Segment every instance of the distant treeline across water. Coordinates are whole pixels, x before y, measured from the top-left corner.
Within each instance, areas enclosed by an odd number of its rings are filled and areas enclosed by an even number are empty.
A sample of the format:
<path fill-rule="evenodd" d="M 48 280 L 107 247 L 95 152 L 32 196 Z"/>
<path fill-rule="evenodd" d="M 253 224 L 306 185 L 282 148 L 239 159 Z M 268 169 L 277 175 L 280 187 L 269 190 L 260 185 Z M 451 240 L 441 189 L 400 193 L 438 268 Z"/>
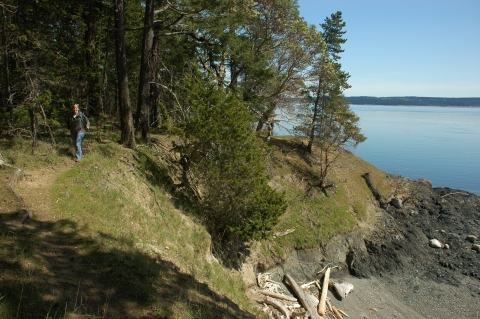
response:
<path fill-rule="evenodd" d="M 480 97 L 464 98 L 453 98 L 431 97 L 418 97 L 414 96 L 398 97 L 382 97 L 360 96 L 353 96 L 344 98 L 351 104 L 356 105 L 376 105 L 421 106 L 447 106 L 470 107 L 480 107 Z"/>

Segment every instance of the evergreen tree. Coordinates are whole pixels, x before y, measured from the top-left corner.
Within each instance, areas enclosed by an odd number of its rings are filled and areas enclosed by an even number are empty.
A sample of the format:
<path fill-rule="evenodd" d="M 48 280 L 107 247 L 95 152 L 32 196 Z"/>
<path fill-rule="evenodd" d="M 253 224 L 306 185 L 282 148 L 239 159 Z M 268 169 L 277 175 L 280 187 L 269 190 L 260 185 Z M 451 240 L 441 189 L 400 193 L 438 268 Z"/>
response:
<path fill-rule="evenodd" d="M 185 124 L 184 143 L 181 148 L 190 161 L 189 182 L 199 196 L 199 203 L 204 212 L 207 225 L 211 233 L 218 239 L 229 240 L 235 237 L 245 240 L 264 238 L 277 222 L 280 215 L 284 213 L 286 207 L 283 195 L 269 186 L 262 144 L 252 129 L 252 118 L 243 102 L 234 95 L 211 83 L 190 80 L 187 86 L 187 91 L 190 114 Z"/>
<path fill-rule="evenodd" d="M 341 153 L 348 147 L 355 147 L 365 139 L 357 125 L 359 120 L 350 109 L 348 102 L 344 99 L 343 91 L 351 86 L 348 83 L 349 74 L 341 70 L 341 64 L 337 62 L 340 58 L 340 54 L 343 50 L 340 45 L 346 41 L 342 37 L 346 32 L 342 30 L 345 25 L 340 11 L 326 18 L 322 26 L 324 30 L 322 41 L 317 43 L 316 49 L 313 53 L 315 57 L 315 61 L 308 73 L 308 83 L 305 93 L 307 97 L 307 116 L 304 124 L 296 127 L 297 131 L 308 136 L 308 142 L 306 150 L 311 153 L 314 144 L 319 145 L 320 155 L 320 163 L 319 186 L 324 190 L 331 185 L 327 181 L 327 176 L 330 168 Z"/>
<path fill-rule="evenodd" d="M 118 94 L 118 100 L 120 112 L 121 134 L 121 144 L 126 147 L 134 149 L 136 146 L 134 135 L 133 119 L 130 99 L 129 94 L 126 53 L 125 42 L 125 34 L 124 7 L 123 0 L 115 0 L 114 10 L 115 22 L 115 37 L 116 49 Z"/>
<path fill-rule="evenodd" d="M 145 3 L 145 11 L 141 61 L 140 72 L 136 117 L 137 127 L 140 127 L 142 135 L 142 139 L 147 142 L 149 142 L 150 120 L 150 86 L 152 75 L 152 67 L 154 36 L 154 8 L 155 0 L 147 0 Z"/>
<path fill-rule="evenodd" d="M 333 61 L 337 61 L 341 58 L 339 54 L 345 51 L 341 47 L 347 40 L 342 37 L 347 32 L 342 29 L 347 25 L 342 18 L 342 11 L 338 11 L 335 13 L 331 14 L 331 16 L 325 18 L 325 22 L 321 24 L 323 31 L 323 39 L 327 46 L 327 51 L 330 57 Z"/>

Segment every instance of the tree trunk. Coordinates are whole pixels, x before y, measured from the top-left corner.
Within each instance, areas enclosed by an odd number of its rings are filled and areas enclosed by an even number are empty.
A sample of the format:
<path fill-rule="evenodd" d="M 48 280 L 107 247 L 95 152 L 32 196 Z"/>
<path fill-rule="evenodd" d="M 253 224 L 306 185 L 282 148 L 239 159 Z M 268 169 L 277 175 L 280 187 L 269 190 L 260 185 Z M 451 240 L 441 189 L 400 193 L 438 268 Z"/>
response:
<path fill-rule="evenodd" d="M 37 130 L 35 118 L 34 106 L 32 103 L 29 107 L 29 112 L 31 131 L 32 139 L 32 155 L 34 152 L 34 150 L 37 146 L 38 145 L 37 140 Z"/>
<path fill-rule="evenodd" d="M 161 79 L 160 80 L 159 67 L 159 50 L 160 44 L 159 37 L 154 36 L 152 50 L 151 78 L 153 82 L 150 87 L 151 91 L 150 100 L 150 125 L 153 127 L 159 127 L 160 123 L 160 114 L 159 110 L 160 94 L 160 87 L 159 83 Z"/>
<path fill-rule="evenodd" d="M 150 109 L 150 93 L 151 71 L 151 66 L 153 54 L 152 53 L 154 33 L 153 27 L 154 21 L 154 6 L 155 0 L 147 0 L 145 10 L 143 39 L 141 63 L 138 96 L 138 101 L 136 119 L 137 127 L 141 127 L 142 138 L 145 142 L 149 142 L 149 137 L 150 117 L 149 113 Z"/>
<path fill-rule="evenodd" d="M 261 116 L 257 124 L 256 131 L 257 132 L 261 132 L 262 129 L 265 124 L 273 114 L 274 110 L 275 110 L 276 104 L 271 102 L 267 109 Z"/>
<path fill-rule="evenodd" d="M 2 96 L 2 101 L 4 105 L 9 116 L 8 122 L 9 126 L 13 126 L 13 97 L 11 91 L 10 73 L 9 64 L 9 60 L 8 47 L 9 43 L 7 43 L 6 26 L 5 28 L 6 22 L 6 16 L 4 8 L 2 8 L 2 16 L 4 17 L 2 27 L 2 40 L 4 47 L 4 62 L 5 80 L 6 94 L 7 96 L 5 100 L 3 97 L 3 92 L 1 92 Z"/>
<path fill-rule="evenodd" d="M 109 36 L 108 34 L 111 27 L 111 24 L 109 20 L 108 26 L 105 37 L 105 55 L 103 69 L 103 74 L 102 93 L 101 110 L 103 114 L 107 113 L 109 108 L 108 109 L 109 102 L 108 104 L 109 97 L 107 88 L 108 82 L 108 76 L 107 69 L 109 57 Z"/>
<path fill-rule="evenodd" d="M 47 118 L 43 107 L 40 103 L 39 105 L 40 109 L 41 110 L 44 121 L 44 125 L 47 129 L 49 133 L 51 140 L 52 145 L 54 145 L 55 147 L 56 144 L 53 133 L 51 128 L 48 124 Z"/>
<path fill-rule="evenodd" d="M 32 155 L 34 151 L 38 144 L 37 141 L 37 127 L 35 117 L 35 104 L 37 99 L 38 91 L 34 82 L 30 75 L 30 71 L 28 66 L 25 60 L 23 60 L 24 71 L 24 76 L 26 84 L 25 88 L 28 95 L 26 101 L 29 106 L 29 112 L 31 132 L 32 140 L 33 138 L 32 145 Z"/>
<path fill-rule="evenodd" d="M 97 84 L 96 81 L 97 76 L 94 70 L 94 63 L 93 59 L 95 52 L 95 27 L 94 2 L 90 0 L 87 10 L 89 11 L 84 14 L 84 19 L 86 26 L 85 37 L 86 55 L 87 79 L 87 93 L 86 110 L 86 114 L 89 115 L 89 110 L 92 109 L 97 112 L 98 103 L 98 99 L 95 93 Z"/>
<path fill-rule="evenodd" d="M 115 29 L 116 54 L 118 85 L 118 101 L 120 113 L 121 135 L 120 143 L 127 148 L 136 149 L 132 112 L 129 95 L 128 83 L 127 66 L 125 42 L 124 13 L 124 4 L 123 0 L 115 0 L 114 7 Z"/>
<path fill-rule="evenodd" d="M 314 110 L 312 120 L 312 124 L 310 130 L 309 139 L 307 147 L 307 151 L 312 154 L 313 140 L 314 142 L 315 132 L 315 128 L 318 116 L 319 110 L 319 99 L 321 83 L 322 80 L 320 76 L 319 78 L 318 83 L 318 88 L 316 94 L 316 98 L 314 104 Z"/>

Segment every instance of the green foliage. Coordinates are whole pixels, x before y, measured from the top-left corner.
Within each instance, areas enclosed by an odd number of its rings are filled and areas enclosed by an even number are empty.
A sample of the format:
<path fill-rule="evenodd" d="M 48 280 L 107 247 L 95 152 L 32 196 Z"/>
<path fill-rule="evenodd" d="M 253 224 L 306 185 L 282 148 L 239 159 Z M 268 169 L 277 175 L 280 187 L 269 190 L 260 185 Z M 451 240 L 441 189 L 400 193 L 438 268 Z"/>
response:
<path fill-rule="evenodd" d="M 332 13 L 330 17 L 326 17 L 325 22 L 321 24 L 323 31 L 323 36 L 324 40 L 327 45 L 327 50 L 331 58 L 335 61 L 340 59 L 339 54 L 345 51 L 341 47 L 347 40 L 341 37 L 347 32 L 342 29 L 347 25 L 342 19 L 342 11 L 337 11 L 336 13 Z"/>
<path fill-rule="evenodd" d="M 30 122 L 29 117 L 28 108 L 23 106 L 24 105 L 20 105 L 13 109 L 13 115 L 15 126 L 19 129 L 29 129 Z"/>
<path fill-rule="evenodd" d="M 191 80 L 188 86 L 188 96 L 191 112 L 186 124 L 185 139 L 183 151 L 190 159 L 192 172 L 196 178 L 194 183 L 201 195 L 201 205 L 206 215 L 206 219 L 210 229 L 215 234 L 236 235 L 245 240 L 265 237 L 285 210 L 285 202 L 282 195 L 268 186 L 268 180 L 265 173 L 264 153 L 261 142 L 253 132 L 251 124 L 252 119 L 245 105 L 235 96 L 214 85 Z"/>
<path fill-rule="evenodd" d="M 345 24 L 342 20 L 342 12 L 338 12 L 326 18 L 325 23 L 321 24 L 324 32 L 323 37 L 314 51 L 314 63 L 308 74 L 308 84 L 305 90 L 306 100 L 304 123 L 295 128 L 297 133 L 308 137 L 307 149 L 311 154 L 314 142 L 320 149 L 320 164 L 318 185 L 323 189 L 328 188 L 327 176 L 333 164 L 342 152 L 349 147 L 355 147 L 367 138 L 360 133 L 360 129 L 357 125 L 359 119 L 349 108 L 348 102 L 344 99 L 343 91 L 349 88 L 348 80 L 350 75 L 341 69 L 341 64 L 335 62 L 340 59 L 339 53 L 343 52 L 340 45 L 347 41 L 343 37 Z"/>

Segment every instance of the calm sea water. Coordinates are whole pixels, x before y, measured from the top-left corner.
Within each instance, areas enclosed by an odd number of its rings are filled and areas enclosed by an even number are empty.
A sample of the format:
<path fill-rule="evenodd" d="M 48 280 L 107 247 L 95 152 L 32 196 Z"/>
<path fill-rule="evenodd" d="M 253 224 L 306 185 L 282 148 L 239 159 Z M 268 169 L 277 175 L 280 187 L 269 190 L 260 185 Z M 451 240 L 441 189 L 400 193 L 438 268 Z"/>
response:
<path fill-rule="evenodd" d="M 480 195 L 480 108 L 436 107 L 410 106 L 393 106 L 351 105 L 351 109 L 360 117 L 359 125 L 363 134 L 368 137 L 366 141 L 353 150 L 355 154 L 385 172 L 412 178 L 425 178 L 431 181 L 434 187 L 447 187 L 464 190 Z"/>

